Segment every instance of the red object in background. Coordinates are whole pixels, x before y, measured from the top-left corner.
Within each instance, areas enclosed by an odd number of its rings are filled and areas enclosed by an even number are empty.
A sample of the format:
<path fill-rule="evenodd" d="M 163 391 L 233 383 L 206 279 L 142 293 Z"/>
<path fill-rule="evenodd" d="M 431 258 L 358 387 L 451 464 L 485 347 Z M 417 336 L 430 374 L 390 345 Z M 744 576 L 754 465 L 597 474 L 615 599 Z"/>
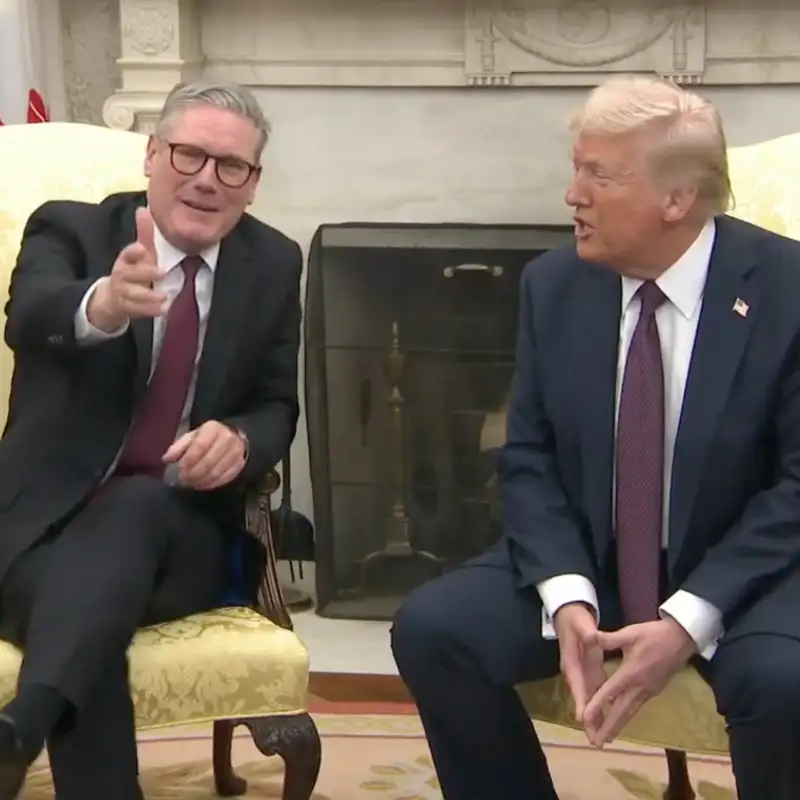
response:
<path fill-rule="evenodd" d="M 43 98 L 39 91 L 35 89 L 30 89 L 28 96 L 28 102 L 26 118 L 26 123 L 34 123 L 49 122 L 49 117 L 48 112 Z M 2 118 L 0 118 L 0 126 L 4 124 Z"/>
<path fill-rule="evenodd" d="M 49 122 L 48 112 L 41 94 L 35 89 L 30 89 L 28 98 L 27 119 L 27 123 Z"/>

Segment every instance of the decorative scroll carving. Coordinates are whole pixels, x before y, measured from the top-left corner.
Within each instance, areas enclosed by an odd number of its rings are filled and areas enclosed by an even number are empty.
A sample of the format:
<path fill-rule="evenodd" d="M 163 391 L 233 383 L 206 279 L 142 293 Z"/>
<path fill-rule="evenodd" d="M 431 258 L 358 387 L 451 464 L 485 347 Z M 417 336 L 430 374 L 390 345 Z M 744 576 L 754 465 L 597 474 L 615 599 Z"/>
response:
<path fill-rule="evenodd" d="M 800 7 L 768 6 L 756 10 L 745 0 L 473 0 L 346 0 L 347 11 L 327 0 L 147 0 L 119 0 L 120 90 L 108 101 L 103 118 L 116 127 L 151 125 L 154 111 L 174 83 L 201 73 L 254 86 L 360 86 L 397 87 L 594 86 L 609 74 L 621 72 L 656 73 L 682 83 L 745 85 L 800 83 Z"/>
<path fill-rule="evenodd" d="M 701 80 L 704 64 L 705 8 L 696 4 L 676 4 L 665 0 L 564 0 L 544 5 L 535 0 L 482 0 L 467 11 L 466 72 L 469 82 L 476 84 L 534 84 L 577 85 L 596 82 L 597 73 L 641 71 L 656 72 L 687 83 Z"/>
<path fill-rule="evenodd" d="M 536 11 L 519 0 L 505 0 L 493 14 L 493 22 L 499 32 L 523 51 L 555 64 L 572 67 L 599 67 L 621 61 L 649 48 L 669 30 L 673 23 L 673 10 L 670 3 L 657 0 L 643 3 L 644 7 L 626 9 L 625 13 L 616 12 L 609 3 L 598 0 L 566 0 L 558 7 L 546 8 Z"/>

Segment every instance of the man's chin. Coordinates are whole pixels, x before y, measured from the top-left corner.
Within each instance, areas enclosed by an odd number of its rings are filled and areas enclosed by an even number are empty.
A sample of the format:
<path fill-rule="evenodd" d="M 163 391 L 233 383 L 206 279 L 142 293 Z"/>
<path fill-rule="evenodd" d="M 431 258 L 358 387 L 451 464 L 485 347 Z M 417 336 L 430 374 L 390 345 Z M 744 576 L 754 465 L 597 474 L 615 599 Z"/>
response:
<path fill-rule="evenodd" d="M 176 240 L 173 244 L 186 252 L 202 250 L 211 246 L 216 243 L 222 238 L 219 229 L 219 225 L 209 220 L 205 222 L 201 221 L 183 221 L 176 226 L 174 231 Z"/>
<path fill-rule="evenodd" d="M 602 261 L 602 255 L 599 248 L 594 240 L 593 236 L 576 238 L 576 250 L 579 257 L 584 260 L 589 261 Z"/>

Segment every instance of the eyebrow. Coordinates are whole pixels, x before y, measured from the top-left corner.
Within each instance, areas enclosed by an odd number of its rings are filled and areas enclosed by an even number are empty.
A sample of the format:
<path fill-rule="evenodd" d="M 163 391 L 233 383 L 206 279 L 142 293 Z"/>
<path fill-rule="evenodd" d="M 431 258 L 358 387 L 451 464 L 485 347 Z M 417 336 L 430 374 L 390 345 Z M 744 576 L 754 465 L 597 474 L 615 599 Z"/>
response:
<path fill-rule="evenodd" d="M 244 162 L 250 164 L 256 162 L 252 162 L 247 158 L 240 155 L 229 153 L 220 154 L 212 152 L 200 145 L 184 141 L 175 141 L 173 144 L 195 149 L 217 160 L 232 159 Z"/>

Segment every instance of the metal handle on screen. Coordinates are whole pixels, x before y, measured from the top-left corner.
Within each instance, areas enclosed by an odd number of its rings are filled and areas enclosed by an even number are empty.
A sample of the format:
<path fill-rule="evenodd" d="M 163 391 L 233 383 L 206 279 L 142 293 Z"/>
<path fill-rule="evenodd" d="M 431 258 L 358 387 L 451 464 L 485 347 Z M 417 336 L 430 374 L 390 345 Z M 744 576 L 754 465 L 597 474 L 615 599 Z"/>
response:
<path fill-rule="evenodd" d="M 475 263 L 466 263 L 455 266 L 448 266 L 443 269 L 443 275 L 448 278 L 452 278 L 458 272 L 487 272 L 493 277 L 501 277 L 504 271 L 502 266 L 491 266 Z"/>

